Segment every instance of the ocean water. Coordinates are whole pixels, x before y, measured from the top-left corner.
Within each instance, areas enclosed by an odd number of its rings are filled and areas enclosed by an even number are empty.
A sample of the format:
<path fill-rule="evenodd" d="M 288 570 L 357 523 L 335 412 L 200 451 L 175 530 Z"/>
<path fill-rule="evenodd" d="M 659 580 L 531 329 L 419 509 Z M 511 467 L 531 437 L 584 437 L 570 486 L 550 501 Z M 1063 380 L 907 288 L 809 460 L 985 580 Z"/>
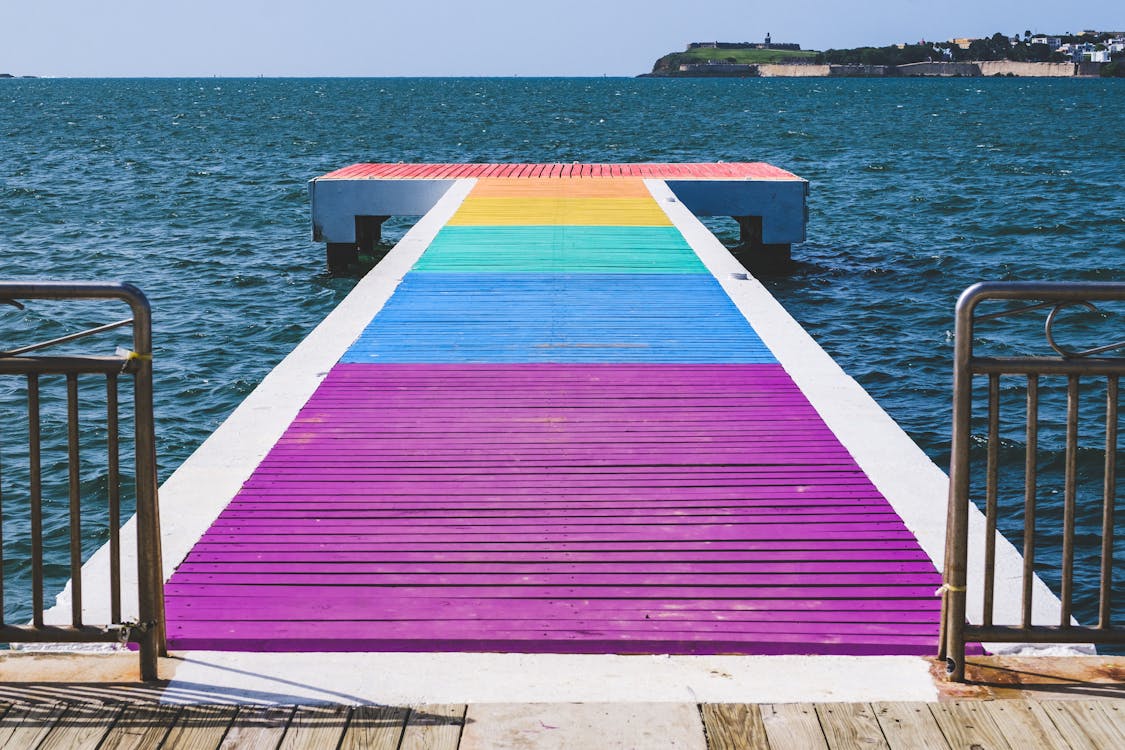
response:
<path fill-rule="evenodd" d="M 1125 83 L 1119 80 L 981 79 L 913 80 L 813 79 L 780 80 L 514 79 L 362 79 L 0 80 L 0 277 L 27 279 L 119 279 L 138 284 L 152 299 L 155 323 L 158 451 L 161 476 L 166 478 L 353 286 L 357 278 L 327 275 L 323 247 L 310 241 L 306 180 L 356 161 L 769 161 L 810 180 L 808 242 L 796 247 L 793 272 L 765 280 L 785 306 L 943 468 L 948 465 L 953 304 L 962 289 L 981 279 L 1125 280 L 1125 145 Z M 21 446 L 26 437 L 22 384 L 4 381 L 0 388 L 0 498 L 4 508 L 4 616 L 17 623 L 30 612 L 27 520 L 21 500 Z M 125 316 L 34 302 L 27 310 L 0 310 L 2 349 Z M 83 433 L 84 546 L 87 556 L 104 541 L 104 478 L 98 457 L 104 432 L 95 425 Z M 47 532 L 66 532 L 65 460 L 56 436 L 47 456 Z M 998 351 L 1041 351 L 1040 320 L 990 325 L 980 342 Z M 1092 342 L 1125 339 L 1125 316 L 1113 308 L 1078 320 L 1067 334 Z M 1096 498 L 1087 497 L 1080 515 L 1079 556 L 1082 583 L 1095 582 Z M 1044 549 L 1058 547 L 1061 512 L 1057 481 L 1045 480 Z M 68 578 L 65 544 L 49 546 L 48 601 Z M 1006 468 L 1023 465 L 1022 429 L 1016 421 L 1004 427 Z M 1098 427 L 1083 430 L 1083 476 L 1097 480 Z M 1049 471 L 1062 464 L 1061 441 L 1045 434 L 1041 459 Z M 56 432 L 63 424 L 59 398 L 47 395 L 44 421 Z M 1044 553 L 1038 567 L 1050 584 L 1058 587 L 1058 557 Z M 384 227 L 388 245 L 403 235 L 412 220 L 398 217 Z M 720 219 L 707 222 L 730 245 L 736 240 L 736 224 Z M 1077 601 L 1079 619 L 1091 620 L 1096 602 L 1085 592 Z M 1092 386 L 1083 414 L 1096 424 L 1098 392 Z M 93 350 L 110 351 L 128 337 L 110 333 Z M 83 386 L 83 409 L 93 411 L 98 385 Z M 1023 520 L 1016 511 L 1001 526 L 1015 539 Z M 1005 399 L 1018 412 L 1018 389 L 1005 385 Z M 1125 586 L 1116 592 L 1115 611 L 1125 617 Z M 1057 421 L 1058 399 L 1047 398 L 1047 419 Z M 1022 477 L 1005 480 L 1007 494 L 1018 494 Z"/>

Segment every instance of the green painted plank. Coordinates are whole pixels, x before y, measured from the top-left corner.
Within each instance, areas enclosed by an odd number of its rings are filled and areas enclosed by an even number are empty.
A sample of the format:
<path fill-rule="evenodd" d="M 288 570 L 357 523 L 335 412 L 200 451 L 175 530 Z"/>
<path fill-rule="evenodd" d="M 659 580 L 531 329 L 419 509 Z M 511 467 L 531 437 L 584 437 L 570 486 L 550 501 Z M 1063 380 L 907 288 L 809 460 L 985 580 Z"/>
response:
<path fill-rule="evenodd" d="M 706 268 L 675 227 L 598 227 L 561 225 L 557 226 L 492 227 L 448 226 L 442 229 L 413 269 L 420 272 L 597 273 L 707 273 Z"/>

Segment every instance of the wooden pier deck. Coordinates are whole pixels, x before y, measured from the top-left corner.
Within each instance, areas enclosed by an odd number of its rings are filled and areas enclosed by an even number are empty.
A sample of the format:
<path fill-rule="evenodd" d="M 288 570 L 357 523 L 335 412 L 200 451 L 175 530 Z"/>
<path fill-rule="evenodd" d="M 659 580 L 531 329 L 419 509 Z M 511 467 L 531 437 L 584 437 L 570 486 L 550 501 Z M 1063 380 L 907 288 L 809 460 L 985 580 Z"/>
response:
<path fill-rule="evenodd" d="M 172 576 L 166 587 L 169 642 L 173 649 L 264 651 L 489 651 L 585 653 L 933 655 L 937 647 L 939 575 L 919 543 L 699 259 L 649 191 L 643 178 L 722 179 L 739 174 L 734 165 L 639 169 L 601 165 L 362 165 L 329 176 L 380 179 L 476 178 L 468 197 L 322 383 L 276 445 Z M 770 167 L 764 179 L 795 179 Z"/>
<path fill-rule="evenodd" d="M 247 748 L 290 750 L 329 748 L 385 748 L 401 750 L 493 750 L 521 748 L 682 748 L 694 750 L 788 750 L 792 748 L 874 748 L 897 750 L 981 748 L 985 750 L 1107 750 L 1125 745 L 1125 700 L 1030 701 L 1026 700 L 793 704 L 648 704 L 602 705 L 428 704 L 408 706 L 344 706 L 162 705 L 118 699 L 0 703 L 0 746 L 14 750 L 57 748 L 128 748 L 132 750 L 210 750 Z"/>

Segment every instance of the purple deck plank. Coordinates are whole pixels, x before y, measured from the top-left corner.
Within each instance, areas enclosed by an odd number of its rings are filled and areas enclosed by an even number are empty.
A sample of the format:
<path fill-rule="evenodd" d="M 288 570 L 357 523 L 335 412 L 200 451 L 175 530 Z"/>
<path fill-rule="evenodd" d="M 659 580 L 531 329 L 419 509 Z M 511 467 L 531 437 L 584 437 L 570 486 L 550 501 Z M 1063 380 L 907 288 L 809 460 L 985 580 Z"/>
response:
<path fill-rule="evenodd" d="M 256 650 L 494 650 L 571 653 L 716 653 L 933 654 L 937 639 L 940 577 L 912 535 L 779 365 L 337 365 L 264 461 L 176 571 L 166 588 L 170 644 L 175 648 Z"/>

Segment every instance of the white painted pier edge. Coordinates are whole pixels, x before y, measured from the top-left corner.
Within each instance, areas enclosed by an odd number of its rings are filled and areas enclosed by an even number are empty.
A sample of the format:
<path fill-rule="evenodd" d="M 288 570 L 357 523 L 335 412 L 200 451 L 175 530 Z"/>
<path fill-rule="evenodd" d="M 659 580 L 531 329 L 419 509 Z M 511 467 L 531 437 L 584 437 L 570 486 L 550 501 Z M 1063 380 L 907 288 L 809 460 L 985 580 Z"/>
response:
<path fill-rule="evenodd" d="M 943 569 L 948 478 L 876 401 L 841 367 L 784 308 L 757 279 L 752 276 L 661 180 L 646 180 L 650 192 L 813 405 L 824 420 L 914 534 L 939 571 Z M 997 531 L 995 617 L 997 623 L 1019 623 L 1021 614 L 1022 557 L 1014 546 Z M 984 545 L 970 543 L 968 577 L 969 586 L 968 617 L 971 622 L 980 623 L 983 606 Z M 1062 603 L 1037 575 L 1034 582 L 1033 622 L 1045 624 L 1058 624 Z M 1091 646 L 1052 646 L 992 643 L 984 646 L 993 653 L 1070 655 L 1094 653 Z M 976 506 L 970 506 L 970 540 L 983 540 L 985 518 Z"/>

